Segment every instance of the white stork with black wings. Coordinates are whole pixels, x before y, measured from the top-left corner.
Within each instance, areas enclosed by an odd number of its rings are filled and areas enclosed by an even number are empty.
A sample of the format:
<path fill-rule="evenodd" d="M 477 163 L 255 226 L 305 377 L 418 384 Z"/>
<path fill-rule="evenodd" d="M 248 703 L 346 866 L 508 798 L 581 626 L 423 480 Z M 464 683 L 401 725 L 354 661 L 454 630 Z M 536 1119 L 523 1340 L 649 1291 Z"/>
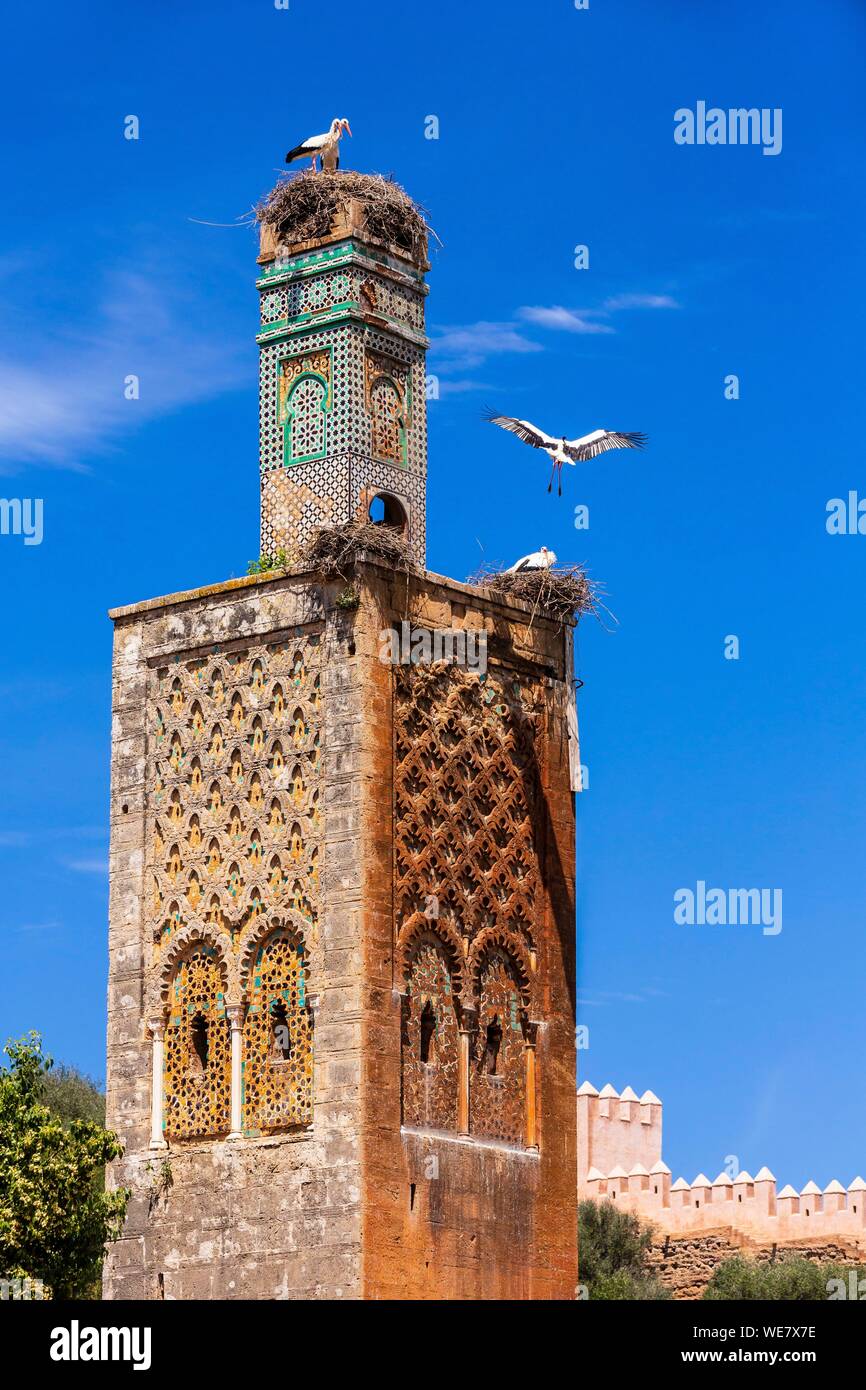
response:
<path fill-rule="evenodd" d="M 310 137 L 287 153 L 285 162 L 289 164 L 301 158 L 311 158 L 313 170 L 317 169 L 317 158 L 321 159 L 323 169 L 330 172 L 339 168 L 339 142 L 344 131 L 352 136 L 348 120 L 344 118 L 334 118 L 327 133 Z"/>
<path fill-rule="evenodd" d="M 599 429 L 571 441 L 564 437 L 558 438 L 551 436 L 528 421 L 489 413 L 484 417 L 490 422 L 517 435 L 522 441 L 547 453 L 553 465 L 548 491 L 552 490 L 554 476 L 558 476 L 558 492 L 561 496 L 561 470 L 566 463 L 574 466 L 577 462 L 593 458 L 606 451 L 621 448 L 644 448 L 647 436 L 639 432 L 618 432 Z"/>
<path fill-rule="evenodd" d="M 517 561 L 504 572 L 514 574 L 551 569 L 557 560 L 556 553 L 541 545 L 540 550 L 523 557 Z"/>

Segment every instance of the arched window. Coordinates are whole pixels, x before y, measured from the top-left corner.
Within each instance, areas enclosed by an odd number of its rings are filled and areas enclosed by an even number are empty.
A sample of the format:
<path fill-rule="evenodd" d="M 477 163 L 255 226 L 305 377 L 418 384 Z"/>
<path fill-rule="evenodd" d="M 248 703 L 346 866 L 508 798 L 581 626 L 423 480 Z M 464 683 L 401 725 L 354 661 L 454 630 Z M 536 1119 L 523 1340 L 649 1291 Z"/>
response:
<path fill-rule="evenodd" d="M 294 384 L 287 398 L 284 443 L 284 460 L 286 464 L 323 456 L 326 448 L 326 414 L 327 388 L 325 382 L 313 375 L 302 375 Z"/>
<path fill-rule="evenodd" d="M 376 458 L 402 464 L 405 460 L 405 420 L 402 397 L 395 383 L 390 378 L 382 376 L 376 379 L 370 391 L 370 407 L 372 418 L 372 454 Z"/>
<path fill-rule="evenodd" d="M 479 979 L 479 1015 L 474 1058 L 470 1071 L 470 1132 L 475 1135 L 521 1145 L 525 1142 L 526 1124 L 526 1064 L 524 1040 L 524 1008 L 516 972 L 507 954 L 495 948 L 484 956 Z"/>
<path fill-rule="evenodd" d="M 389 526 L 405 533 L 407 523 L 407 515 L 403 504 L 390 493 L 378 493 L 371 499 L 368 509 L 368 516 L 370 521 L 377 525 Z"/>
<path fill-rule="evenodd" d="M 213 948 L 203 943 L 189 952 L 177 965 L 170 987 L 170 1015 L 165 1037 L 165 1129 L 168 1137 L 191 1138 L 227 1133 L 230 1127 L 230 1032 L 225 1010 L 222 977 L 219 961 Z"/>
<path fill-rule="evenodd" d="M 250 998 L 244 1025 L 244 1085 L 243 1124 L 246 1133 L 268 1132 L 312 1122 L 312 1028 L 307 996 L 307 974 L 303 939 L 298 933 L 277 929 L 259 946 L 252 971 Z"/>
<path fill-rule="evenodd" d="M 459 1038 L 447 955 L 441 943 L 432 934 L 422 938 L 413 955 L 404 1002 L 402 1048 L 402 1100 L 403 1122 L 406 1126 L 457 1130 L 457 1114 Z"/>

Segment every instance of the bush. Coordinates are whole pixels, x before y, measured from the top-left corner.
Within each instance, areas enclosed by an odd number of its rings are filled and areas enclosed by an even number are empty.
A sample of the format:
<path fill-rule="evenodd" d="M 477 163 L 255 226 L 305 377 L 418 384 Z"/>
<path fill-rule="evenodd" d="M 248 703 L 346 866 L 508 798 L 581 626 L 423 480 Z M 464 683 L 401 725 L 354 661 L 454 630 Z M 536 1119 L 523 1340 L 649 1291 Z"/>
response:
<path fill-rule="evenodd" d="M 636 1215 L 620 1211 L 610 1201 L 598 1202 L 587 1200 L 581 1202 L 578 1209 L 579 1225 L 578 1249 L 580 1282 L 587 1286 L 590 1300 L 662 1300 L 670 1298 L 670 1293 L 648 1269 L 647 1258 L 652 1240 L 651 1229 L 642 1223 Z"/>
<path fill-rule="evenodd" d="M 820 1264 L 801 1257 L 782 1258 L 773 1262 L 759 1262 L 738 1256 L 725 1261 L 717 1267 L 710 1282 L 703 1295 L 706 1300 L 822 1301 L 828 1298 L 828 1280 L 841 1279 L 847 1284 L 850 1267 L 830 1263 Z M 857 1270 L 858 1278 L 863 1276 L 863 1270 Z"/>

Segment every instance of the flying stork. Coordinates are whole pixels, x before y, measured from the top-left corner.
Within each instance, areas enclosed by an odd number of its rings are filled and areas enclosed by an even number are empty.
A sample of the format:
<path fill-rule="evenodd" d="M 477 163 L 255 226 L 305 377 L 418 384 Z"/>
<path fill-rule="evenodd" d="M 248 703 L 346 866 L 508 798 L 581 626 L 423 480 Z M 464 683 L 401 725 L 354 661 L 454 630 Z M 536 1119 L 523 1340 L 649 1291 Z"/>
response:
<path fill-rule="evenodd" d="M 515 562 L 506 572 L 516 574 L 525 572 L 549 569 L 556 563 L 557 558 L 556 554 L 543 545 L 539 551 L 531 553 Z"/>
<path fill-rule="evenodd" d="M 599 429 L 573 440 L 551 436 L 528 421 L 489 413 L 485 418 L 490 422 L 517 435 L 522 441 L 547 453 L 553 464 L 548 492 L 552 491 L 554 476 L 558 478 L 558 496 L 562 494 L 561 475 L 564 464 L 574 465 L 579 461 L 590 459 L 608 450 L 620 448 L 643 448 L 646 442 L 646 436 L 639 432 L 618 432 Z"/>
<path fill-rule="evenodd" d="M 310 137 L 287 153 L 285 162 L 289 164 L 299 159 L 311 157 L 313 170 L 317 170 L 317 158 L 321 158 L 323 169 L 330 172 L 339 168 L 339 156 L 338 147 L 343 131 L 352 134 L 347 118 L 334 118 L 327 133 Z"/>

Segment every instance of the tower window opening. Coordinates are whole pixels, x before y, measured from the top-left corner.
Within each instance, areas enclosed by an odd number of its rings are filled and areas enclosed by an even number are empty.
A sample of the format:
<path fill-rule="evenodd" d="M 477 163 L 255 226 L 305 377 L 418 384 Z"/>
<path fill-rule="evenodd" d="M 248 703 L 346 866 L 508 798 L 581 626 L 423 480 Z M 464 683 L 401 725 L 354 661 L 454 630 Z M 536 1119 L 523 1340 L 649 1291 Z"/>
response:
<path fill-rule="evenodd" d="M 485 1049 L 482 1064 L 482 1069 L 485 1074 L 493 1076 L 497 1075 L 497 1068 L 502 1038 L 502 1028 L 500 1024 L 498 1015 L 496 1015 L 487 1027 Z"/>
<path fill-rule="evenodd" d="M 423 1006 L 420 1021 L 420 1062 L 430 1065 L 435 1063 L 435 1047 L 436 1017 L 435 1012 L 429 999 Z"/>
<path fill-rule="evenodd" d="M 208 1024 L 205 1018 L 201 1013 L 196 1013 L 192 1020 L 190 1028 L 190 1070 L 195 1073 L 202 1074 L 207 1070 L 209 1051 Z"/>
<path fill-rule="evenodd" d="M 392 494 L 376 494 L 370 502 L 368 510 L 369 519 L 373 524 L 393 527 L 401 532 L 405 531 L 407 523 L 407 514 L 401 503 Z"/>
<path fill-rule="evenodd" d="M 278 1000 L 271 1008 L 271 1036 L 270 1057 L 273 1062 L 290 1061 L 292 1052 L 290 1031 L 286 1006 L 284 1002 Z"/>

